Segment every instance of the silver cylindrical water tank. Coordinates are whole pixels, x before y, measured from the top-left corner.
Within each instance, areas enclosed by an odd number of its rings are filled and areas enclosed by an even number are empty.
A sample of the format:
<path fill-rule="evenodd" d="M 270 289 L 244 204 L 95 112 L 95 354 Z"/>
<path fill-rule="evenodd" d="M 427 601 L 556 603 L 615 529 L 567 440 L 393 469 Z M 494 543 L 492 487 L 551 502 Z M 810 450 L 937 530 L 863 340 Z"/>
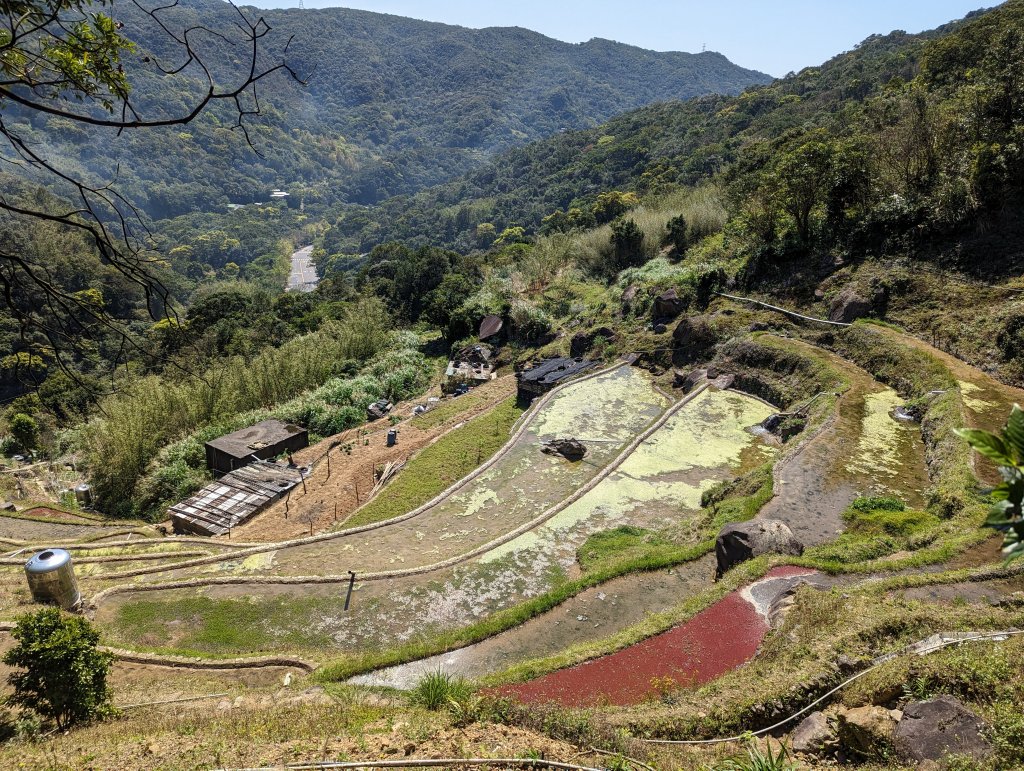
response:
<path fill-rule="evenodd" d="M 82 483 L 75 487 L 75 495 L 78 505 L 82 508 L 90 508 L 92 504 L 92 498 L 91 489 L 88 484 Z"/>
<path fill-rule="evenodd" d="M 70 553 L 63 549 L 56 548 L 46 550 L 35 555 L 24 564 L 29 587 L 36 602 L 55 603 L 68 611 L 78 604 L 81 597 L 75 576 Z"/>

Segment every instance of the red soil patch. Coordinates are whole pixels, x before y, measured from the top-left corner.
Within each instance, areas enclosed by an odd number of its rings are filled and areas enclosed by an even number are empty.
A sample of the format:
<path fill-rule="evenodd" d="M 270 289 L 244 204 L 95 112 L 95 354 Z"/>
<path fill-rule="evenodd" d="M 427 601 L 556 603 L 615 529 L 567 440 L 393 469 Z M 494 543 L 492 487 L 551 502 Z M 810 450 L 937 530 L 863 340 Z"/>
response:
<path fill-rule="evenodd" d="M 757 651 L 768 629 L 766 621 L 739 591 L 735 591 L 679 626 L 612 654 L 520 684 L 493 689 L 495 694 L 513 697 L 522 702 L 555 702 L 568 707 L 581 707 L 599 704 L 627 705 L 637 703 L 656 695 L 670 683 L 662 679 L 669 678 L 677 685 L 699 685 L 714 679 L 748 661 Z M 784 566 L 772 570 L 761 580 L 783 578 L 810 572 L 802 568 Z"/>
<path fill-rule="evenodd" d="M 90 518 L 76 515 L 72 513 L 59 510 L 44 506 L 38 506 L 20 512 L 23 516 L 51 520 L 55 522 L 71 524 L 102 524 Z"/>

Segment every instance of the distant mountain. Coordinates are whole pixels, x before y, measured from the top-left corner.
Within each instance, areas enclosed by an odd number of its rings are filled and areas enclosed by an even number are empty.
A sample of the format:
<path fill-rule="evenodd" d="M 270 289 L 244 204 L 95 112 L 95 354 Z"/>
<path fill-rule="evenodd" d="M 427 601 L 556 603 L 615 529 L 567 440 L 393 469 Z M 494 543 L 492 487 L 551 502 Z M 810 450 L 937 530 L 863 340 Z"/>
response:
<path fill-rule="evenodd" d="M 658 53 L 599 39 L 574 46 L 519 28 L 469 29 L 388 15 L 337 8 L 310 10 L 241 9 L 251 18 L 264 18 L 273 31 L 263 42 L 271 50 L 291 38 L 287 58 L 296 72 L 309 76 L 306 88 L 278 73 L 261 83 L 262 116 L 250 119 L 254 144 L 264 158 L 249 150 L 239 132 L 231 130 L 232 112 L 224 103 L 187 126 L 158 131 L 127 132 L 119 138 L 101 131 L 86 132 L 56 117 L 25 131 L 71 170 L 106 179 L 120 162 L 119 186 L 155 218 L 195 211 L 222 210 L 228 204 L 264 200 L 273 187 L 297 188 L 308 200 L 375 202 L 394 195 L 410 193 L 476 168 L 497 152 L 563 131 L 597 125 L 615 114 L 657 101 L 714 93 L 736 94 L 747 86 L 771 81 L 769 75 L 735 66 L 719 53 Z M 154 61 L 178 61 L 165 33 L 134 5 L 118 0 L 113 12 L 140 49 L 131 67 L 137 100 L 158 111 L 182 109 L 184 81 L 157 77 Z M 184 0 L 160 16 L 171 29 L 199 25 L 215 31 L 232 29 L 238 11 L 220 0 Z M 214 71 L 223 75 L 246 61 L 246 52 L 207 33 L 193 38 Z M 157 0 L 144 0 L 145 7 L 157 7 Z"/>
<path fill-rule="evenodd" d="M 598 127 L 563 133 L 509 150 L 464 175 L 411 196 L 399 196 L 372 207 L 342 205 L 323 241 L 328 254 L 365 253 L 378 244 L 397 239 L 412 246 L 435 245 L 467 252 L 482 246 L 476 229 L 481 225 L 500 234 L 508 226 L 524 226 L 528 234 L 546 231 L 541 220 L 557 211 L 577 207 L 588 210 L 600 193 L 618 189 L 653 196 L 715 178 L 722 182 L 742 181 L 772 162 L 795 138 L 818 128 L 846 138 L 859 132 L 877 134 L 897 108 L 889 104 L 907 83 L 920 83 L 939 92 L 935 84 L 953 81 L 980 66 L 987 54 L 983 47 L 964 42 L 1019 25 L 1024 3 L 1015 0 L 991 12 L 978 12 L 934 30 L 913 34 L 900 31 L 871 36 L 853 49 L 814 67 L 736 95 L 708 95 L 688 100 L 663 101 L 615 116 Z M 736 186 L 741 198 L 748 192 Z"/>

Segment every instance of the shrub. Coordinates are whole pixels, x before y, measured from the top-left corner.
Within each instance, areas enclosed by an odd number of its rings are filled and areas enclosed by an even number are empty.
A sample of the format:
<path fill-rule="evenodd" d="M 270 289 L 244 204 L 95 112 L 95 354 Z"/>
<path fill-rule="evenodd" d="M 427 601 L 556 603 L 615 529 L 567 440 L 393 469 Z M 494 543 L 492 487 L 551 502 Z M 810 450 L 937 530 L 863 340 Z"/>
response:
<path fill-rule="evenodd" d="M 419 680 L 410 695 L 410 701 L 415 705 L 421 706 L 431 710 L 438 710 L 462 705 L 469 699 L 473 692 L 471 685 L 465 678 L 452 675 L 438 670 L 426 674 Z"/>
<path fill-rule="evenodd" d="M 904 511 L 906 507 L 902 500 L 896 497 L 870 496 L 868 497 L 860 497 L 856 499 L 851 503 L 851 507 L 857 511 L 866 513 L 879 510 L 890 511 Z"/>
<path fill-rule="evenodd" d="M 7 678 L 14 691 L 9 699 L 11 703 L 28 708 L 55 722 L 58 730 L 111 713 L 110 696 L 106 681 L 113 655 L 97 650 L 99 634 L 86 619 L 65 614 L 55 607 L 20 616 L 12 634 L 17 643 L 3 658 L 4 664 L 24 670 L 14 672 Z"/>

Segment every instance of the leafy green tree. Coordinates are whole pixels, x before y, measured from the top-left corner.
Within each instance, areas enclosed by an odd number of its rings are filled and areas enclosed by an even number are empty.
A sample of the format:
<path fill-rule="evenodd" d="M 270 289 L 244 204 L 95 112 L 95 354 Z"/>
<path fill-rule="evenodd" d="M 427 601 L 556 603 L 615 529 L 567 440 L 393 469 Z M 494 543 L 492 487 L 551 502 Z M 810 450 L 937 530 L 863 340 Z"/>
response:
<path fill-rule="evenodd" d="M 1007 422 L 1000 434 L 977 429 L 964 429 L 957 432 L 980 454 L 990 459 L 997 464 L 1003 481 L 991 491 L 993 504 L 985 524 L 1004 532 L 1004 551 L 1010 559 L 1024 558 L 1024 412 L 1019 405 L 1014 405 Z"/>
<path fill-rule="evenodd" d="M 599 194 L 595 203 L 592 208 L 592 212 L 597 224 L 604 224 L 612 221 L 631 209 L 639 205 L 639 199 L 635 193 L 629 192 L 612 191 Z"/>
<path fill-rule="evenodd" d="M 12 634 L 17 644 L 3 656 L 4 663 L 19 670 L 9 675 L 8 681 L 15 691 L 9 700 L 14 704 L 31 709 L 54 721 L 60 730 L 113 712 L 107 678 L 114 655 L 98 650 L 99 633 L 85 618 L 66 614 L 53 607 L 20 616 Z"/>
<path fill-rule="evenodd" d="M 525 229 L 519 226 L 511 226 L 504 229 L 494 242 L 495 247 L 506 244 L 523 243 L 526 239 Z"/>
<path fill-rule="evenodd" d="M 817 206 L 823 204 L 828 190 L 832 166 L 833 149 L 824 131 L 818 131 L 812 138 L 784 154 L 775 167 L 773 178 L 782 208 L 792 217 L 799 240 L 805 244 L 809 242 L 811 234 L 812 214 Z"/>
<path fill-rule="evenodd" d="M 492 223 L 487 222 L 476 225 L 475 236 L 476 245 L 481 248 L 486 248 L 492 244 L 496 237 L 496 228 Z"/>
<path fill-rule="evenodd" d="M 471 321 L 458 312 L 477 287 L 462 273 L 450 273 L 445 275 L 441 283 L 424 298 L 424 308 L 422 316 L 434 326 L 442 330 L 446 341 L 450 344 L 468 335 L 471 331 Z"/>
<path fill-rule="evenodd" d="M 688 224 L 684 216 L 681 214 L 672 218 L 667 222 L 666 227 L 667 232 L 665 242 L 666 244 L 671 246 L 678 256 L 684 255 L 688 246 Z"/>
<path fill-rule="evenodd" d="M 30 415 L 23 413 L 16 413 L 10 420 L 10 432 L 21 449 L 25 452 L 30 452 L 36 448 L 38 440 L 38 425 L 36 420 Z"/>
<path fill-rule="evenodd" d="M 634 220 L 627 218 L 622 218 L 612 223 L 610 241 L 613 248 L 613 272 L 617 273 L 625 268 L 640 264 L 644 261 L 643 248 L 644 234 Z"/>

